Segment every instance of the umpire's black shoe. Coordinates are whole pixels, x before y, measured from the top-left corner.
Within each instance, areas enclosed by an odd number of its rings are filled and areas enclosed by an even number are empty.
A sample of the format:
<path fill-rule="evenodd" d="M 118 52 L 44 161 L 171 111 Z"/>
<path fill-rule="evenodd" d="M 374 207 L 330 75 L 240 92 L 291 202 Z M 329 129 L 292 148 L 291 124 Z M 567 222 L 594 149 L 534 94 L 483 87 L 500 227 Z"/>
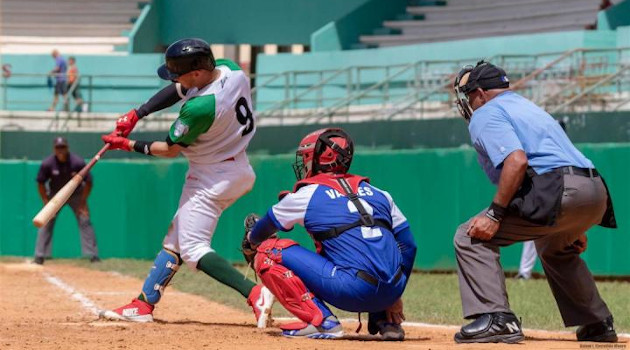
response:
<path fill-rule="evenodd" d="M 576 333 L 578 341 L 609 342 L 617 342 L 618 338 L 613 325 L 613 319 L 612 315 L 604 320 L 599 322 L 581 326 L 577 329 Z"/>
<path fill-rule="evenodd" d="M 456 333 L 454 339 L 458 343 L 496 343 L 500 342 L 507 343 L 517 343 L 523 340 L 524 336 L 521 328 L 521 324 L 514 314 L 502 312 L 491 313 L 483 314 L 474 321 L 469 324 L 462 327 L 460 332 Z"/>
<path fill-rule="evenodd" d="M 44 258 L 42 257 L 35 257 L 33 261 L 33 263 L 40 265 L 43 265 L 44 263 Z"/>

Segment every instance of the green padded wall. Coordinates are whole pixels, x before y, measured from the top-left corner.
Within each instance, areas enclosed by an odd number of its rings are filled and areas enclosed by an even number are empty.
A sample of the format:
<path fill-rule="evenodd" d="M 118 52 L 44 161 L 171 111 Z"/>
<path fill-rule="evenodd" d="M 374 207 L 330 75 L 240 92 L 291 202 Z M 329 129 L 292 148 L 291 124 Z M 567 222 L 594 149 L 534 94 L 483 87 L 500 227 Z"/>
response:
<path fill-rule="evenodd" d="M 422 150 L 359 152 L 353 164 L 353 172 L 370 176 L 374 185 L 389 191 L 409 220 L 418 245 L 416 267 L 423 269 L 456 269 L 451 239 L 456 227 L 490 202 L 494 190 L 477 164 L 475 152 L 471 148 Z M 187 165 L 183 159 L 173 161 L 103 160 L 94 169 L 94 189 L 89 201 L 94 225 L 102 257 L 121 257 L 151 259 L 156 254 L 176 207 Z M 620 144 L 582 144 L 580 148 L 605 176 L 612 192 L 620 228 L 616 230 L 594 228 L 590 233 L 588 250 L 584 255 L 594 273 L 602 275 L 630 275 L 630 261 L 627 257 L 627 248 L 630 244 L 628 220 L 630 216 L 630 188 L 626 177 L 630 170 L 630 143 Z M 36 232 L 30 221 L 41 206 L 34 179 L 40 162 L 0 160 L 0 255 L 32 256 Z M 263 213 L 275 201 L 278 191 L 291 188 L 294 180 L 291 165 L 294 155 L 252 156 L 251 161 L 257 175 L 257 181 L 253 191 L 242 198 L 223 214 L 213 240 L 213 248 L 232 261 L 240 261 L 239 244 L 242 234 L 242 223 L 244 216 L 251 212 Z M 80 255 L 78 232 L 72 213 L 67 207 L 60 214 L 53 241 L 53 255 L 57 257 L 75 257 Z M 503 263 L 509 270 L 517 267 L 520 254 L 520 244 L 505 249 Z M 298 230 L 290 235 L 310 247 L 307 236 Z"/>
<path fill-rule="evenodd" d="M 336 124 L 349 132 L 353 137 L 356 146 L 361 149 L 402 149 L 459 147 L 471 144 L 465 123 L 462 118 L 443 118 L 439 119 L 395 121 L 378 121 L 355 123 L 342 123 Z M 567 133 L 574 143 L 630 142 L 630 111 L 619 112 L 575 114 L 556 114 L 556 118 L 565 120 L 567 127 Z M 0 131 L 0 159 L 41 159 L 51 153 L 52 141 L 57 134 L 46 132 Z M 252 154 L 279 154 L 293 152 L 301 137 L 319 127 L 312 125 L 283 125 L 281 126 L 267 126 L 258 128 L 248 150 Z M 71 149 L 86 157 L 96 153 L 101 148 L 100 133 L 74 132 L 61 134 L 68 138 Z M 133 138 L 141 140 L 164 140 L 167 132 L 134 132 Z M 123 152 L 111 152 L 106 155 L 106 159 L 119 158 L 128 158 L 143 159 L 142 155 Z"/>

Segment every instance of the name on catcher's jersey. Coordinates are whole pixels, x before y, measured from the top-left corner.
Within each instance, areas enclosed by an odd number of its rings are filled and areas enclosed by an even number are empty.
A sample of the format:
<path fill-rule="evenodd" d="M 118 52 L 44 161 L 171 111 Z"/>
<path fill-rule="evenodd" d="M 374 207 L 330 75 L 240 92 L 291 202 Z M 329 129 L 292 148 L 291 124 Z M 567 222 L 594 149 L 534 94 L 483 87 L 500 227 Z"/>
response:
<path fill-rule="evenodd" d="M 349 267 L 363 270 L 386 281 L 394 275 L 402 263 L 402 257 L 396 241 L 394 235 L 405 229 L 409 226 L 405 217 L 394 202 L 390 194 L 375 187 L 366 182 L 361 182 L 357 193 L 366 211 L 376 219 L 386 221 L 391 225 L 393 232 L 381 227 L 356 227 L 345 232 L 335 238 L 328 239 L 321 242 L 323 255 L 340 267 Z M 287 231 L 292 230 L 295 224 L 302 224 L 308 232 L 319 232 L 355 222 L 360 219 L 360 214 L 352 202 L 341 193 L 325 185 L 312 184 L 300 188 L 297 192 L 289 194 L 269 210 L 268 215 L 277 227 Z"/>
<path fill-rule="evenodd" d="M 225 59 L 218 59 L 216 68 L 220 71 L 220 77 L 210 84 L 201 89 L 193 88 L 188 91 L 183 99 L 184 103 L 180 110 L 178 117 L 171 126 L 169 133 L 169 142 L 176 143 L 184 147 L 182 153 L 188 158 L 191 163 L 206 164 L 217 163 L 235 156 L 246 150 L 256 128 L 251 99 L 251 92 L 248 78 L 236 63 Z"/>

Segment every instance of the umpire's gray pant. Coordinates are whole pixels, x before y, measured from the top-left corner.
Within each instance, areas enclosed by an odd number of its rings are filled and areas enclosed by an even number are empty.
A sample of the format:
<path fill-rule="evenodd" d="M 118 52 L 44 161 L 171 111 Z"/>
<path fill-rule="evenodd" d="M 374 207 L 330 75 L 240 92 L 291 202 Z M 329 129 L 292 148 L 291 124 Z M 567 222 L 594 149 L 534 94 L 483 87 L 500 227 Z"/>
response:
<path fill-rule="evenodd" d="M 539 226 L 519 218 L 510 216 L 505 218 L 495 236 L 490 241 L 483 241 L 467 236 L 469 221 L 459 226 L 454 237 L 454 242 L 458 267 L 459 282 L 464 318 L 472 318 L 480 314 L 494 312 L 511 312 L 505 285 L 505 277 L 500 262 L 499 248 L 520 241 L 535 240 L 536 248 L 547 278 L 563 319 L 565 326 L 583 325 L 603 320 L 611 314 L 598 292 L 593 278 L 585 263 L 571 245 L 582 233 L 600 222 L 606 209 L 607 194 L 600 177 L 593 178 L 574 175 L 564 175 L 564 189 L 560 211 L 555 226 Z"/>
<path fill-rule="evenodd" d="M 81 251 L 83 256 L 90 257 L 98 256 L 98 251 L 94 231 L 89 216 L 79 212 L 80 202 L 80 195 L 72 195 L 67 203 L 73 211 L 78 222 L 81 240 Z M 54 217 L 43 227 L 38 230 L 38 235 L 35 250 L 35 257 L 51 257 L 52 237 L 54 226 L 56 221 L 56 217 Z"/>

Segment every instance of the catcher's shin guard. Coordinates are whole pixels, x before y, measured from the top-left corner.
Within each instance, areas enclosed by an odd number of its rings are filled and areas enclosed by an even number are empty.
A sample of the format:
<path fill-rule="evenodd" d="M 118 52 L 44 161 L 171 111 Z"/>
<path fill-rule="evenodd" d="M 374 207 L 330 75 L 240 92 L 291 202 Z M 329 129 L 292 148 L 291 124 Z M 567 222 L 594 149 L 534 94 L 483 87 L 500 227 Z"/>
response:
<path fill-rule="evenodd" d="M 163 248 L 158 254 L 150 271 L 142 287 L 142 293 L 146 301 L 151 304 L 156 304 L 160 299 L 164 289 L 178 270 L 182 263 L 180 255 L 172 251 Z"/>
<path fill-rule="evenodd" d="M 308 291 L 302 280 L 297 276 L 294 275 L 292 271 L 281 265 L 282 259 L 282 249 L 287 248 L 298 243 L 288 239 L 280 239 L 274 238 L 264 241 L 257 249 L 257 254 L 254 261 L 254 266 L 263 283 L 274 295 L 279 302 L 290 312 L 304 322 L 309 323 L 315 326 L 319 326 L 323 321 L 323 313 L 313 300 L 314 295 Z"/>

